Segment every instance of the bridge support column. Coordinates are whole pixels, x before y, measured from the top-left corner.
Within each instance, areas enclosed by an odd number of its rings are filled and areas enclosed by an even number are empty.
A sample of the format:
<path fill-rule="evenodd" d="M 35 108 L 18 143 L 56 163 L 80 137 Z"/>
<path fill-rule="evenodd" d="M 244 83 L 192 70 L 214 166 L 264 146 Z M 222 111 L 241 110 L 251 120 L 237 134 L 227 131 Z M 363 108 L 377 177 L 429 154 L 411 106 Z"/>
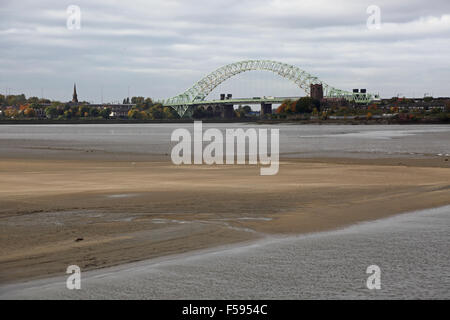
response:
<path fill-rule="evenodd" d="M 233 105 L 225 105 L 223 108 L 223 118 L 228 119 L 233 118 L 234 116 L 234 109 Z"/>
<path fill-rule="evenodd" d="M 261 117 L 265 117 L 266 114 L 272 114 L 272 104 L 266 103 L 262 102 L 264 103 L 261 103 L 261 110 L 260 115 Z"/>

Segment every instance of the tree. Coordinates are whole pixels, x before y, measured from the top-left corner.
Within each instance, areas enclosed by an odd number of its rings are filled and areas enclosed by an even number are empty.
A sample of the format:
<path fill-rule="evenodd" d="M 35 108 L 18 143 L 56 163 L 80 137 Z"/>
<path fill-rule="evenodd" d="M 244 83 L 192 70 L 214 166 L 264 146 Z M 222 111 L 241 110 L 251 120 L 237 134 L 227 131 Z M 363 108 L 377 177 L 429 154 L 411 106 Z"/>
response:
<path fill-rule="evenodd" d="M 95 117 L 99 116 L 99 110 L 95 107 L 90 107 L 89 114 L 91 117 Z"/>
<path fill-rule="evenodd" d="M 295 112 L 300 113 L 311 113 L 315 107 L 319 111 L 320 109 L 320 102 L 317 100 L 310 97 L 303 97 L 298 100 L 297 101 L 295 105 Z"/>
<path fill-rule="evenodd" d="M 27 108 L 23 111 L 24 116 L 27 117 L 35 117 L 36 115 L 36 114 L 35 110 L 29 107 Z"/>
<path fill-rule="evenodd" d="M 140 119 L 149 119 L 150 117 L 150 115 L 148 113 L 144 111 L 140 111 Z"/>
<path fill-rule="evenodd" d="M 39 98 L 37 97 L 30 97 L 27 102 L 31 104 L 33 103 L 37 103 L 39 102 Z"/>
<path fill-rule="evenodd" d="M 52 103 L 51 101 L 51 106 L 56 108 L 62 106 L 63 104 L 61 102 L 57 101 L 53 101 Z"/>
<path fill-rule="evenodd" d="M 23 111 L 29 107 L 29 105 L 27 104 L 23 104 L 25 105 L 21 105 L 20 104 L 19 109 L 23 114 Z"/>
<path fill-rule="evenodd" d="M 206 117 L 206 113 L 203 108 L 196 108 L 193 113 L 193 118 L 197 119 L 201 119 Z"/>
<path fill-rule="evenodd" d="M 129 110 L 128 114 L 128 118 L 133 119 L 141 119 L 142 115 L 139 110 L 135 109 L 130 109 L 132 110 Z"/>
<path fill-rule="evenodd" d="M 132 97 L 131 102 L 132 104 L 136 104 L 137 106 L 141 106 L 144 102 L 144 97 L 140 96 L 138 97 Z"/>
<path fill-rule="evenodd" d="M 178 113 L 172 108 L 170 107 L 165 107 L 163 108 L 164 118 L 171 119 L 178 119 L 179 117 Z"/>
<path fill-rule="evenodd" d="M 164 114 L 163 109 L 161 105 L 153 105 L 149 110 L 149 114 L 151 119 L 162 119 L 164 118 Z"/>
<path fill-rule="evenodd" d="M 78 107 L 78 110 L 81 117 L 87 117 L 89 114 L 89 107 L 86 106 L 86 105 L 82 105 Z"/>
<path fill-rule="evenodd" d="M 245 118 L 246 113 L 244 109 L 242 108 L 237 108 L 239 109 L 235 110 L 235 113 L 238 118 Z"/>
<path fill-rule="evenodd" d="M 111 113 L 111 109 L 109 108 L 103 108 L 100 112 L 100 116 L 104 118 L 104 119 L 108 119 Z"/>
<path fill-rule="evenodd" d="M 5 117 L 12 118 L 14 118 L 18 116 L 18 111 L 14 108 L 10 107 L 8 108 L 4 111 L 4 113 Z"/>
<path fill-rule="evenodd" d="M 278 107 L 276 112 L 280 114 L 289 113 L 293 112 L 292 111 L 291 108 L 292 100 L 288 99 L 287 99 L 283 101 L 282 104 Z"/>
<path fill-rule="evenodd" d="M 56 107 L 52 106 L 45 108 L 45 113 L 48 119 L 49 117 L 50 119 L 56 117 L 58 115 L 58 111 Z"/>
<path fill-rule="evenodd" d="M 431 113 L 433 114 L 437 114 L 441 112 L 441 109 L 436 107 L 435 107 L 431 109 Z"/>
<path fill-rule="evenodd" d="M 144 100 L 143 107 L 146 109 L 148 109 L 153 106 L 153 102 L 151 98 L 147 98 Z"/>
<path fill-rule="evenodd" d="M 445 103 L 445 108 L 446 112 L 450 112 L 450 100 L 447 100 Z"/>
<path fill-rule="evenodd" d="M 26 103 L 26 98 L 24 94 L 20 94 L 22 95 L 8 95 L 6 100 L 6 104 L 10 106 L 16 106 L 21 105 Z"/>
<path fill-rule="evenodd" d="M 242 109 L 245 113 L 246 114 L 252 113 L 251 112 L 252 110 L 250 106 L 248 105 L 246 105 L 241 107 L 238 109 Z"/>
<path fill-rule="evenodd" d="M 29 108 L 36 109 L 40 109 L 42 106 L 41 107 L 40 103 L 36 102 L 32 103 L 29 105 Z"/>
<path fill-rule="evenodd" d="M 63 112 L 65 113 L 63 114 L 65 119 L 69 119 L 73 117 L 73 111 L 70 109 Z"/>

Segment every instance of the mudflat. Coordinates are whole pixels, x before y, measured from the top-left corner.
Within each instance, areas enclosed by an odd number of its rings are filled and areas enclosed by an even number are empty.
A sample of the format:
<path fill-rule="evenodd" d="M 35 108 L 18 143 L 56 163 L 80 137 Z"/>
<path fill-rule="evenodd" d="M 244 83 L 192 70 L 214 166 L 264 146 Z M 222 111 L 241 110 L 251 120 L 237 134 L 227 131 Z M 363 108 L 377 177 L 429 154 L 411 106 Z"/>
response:
<path fill-rule="evenodd" d="M 64 275 L 68 265 L 77 264 L 83 271 L 194 250 L 256 239 L 269 234 L 296 234 L 336 229 L 347 225 L 409 211 L 450 204 L 450 164 L 442 159 L 281 159 L 279 174 L 272 176 L 260 176 L 258 166 L 217 165 L 213 166 L 175 166 L 170 161 L 157 159 L 136 162 L 102 159 L 40 159 L 24 158 L 0 158 L 0 283 L 8 283 L 56 275 Z"/>

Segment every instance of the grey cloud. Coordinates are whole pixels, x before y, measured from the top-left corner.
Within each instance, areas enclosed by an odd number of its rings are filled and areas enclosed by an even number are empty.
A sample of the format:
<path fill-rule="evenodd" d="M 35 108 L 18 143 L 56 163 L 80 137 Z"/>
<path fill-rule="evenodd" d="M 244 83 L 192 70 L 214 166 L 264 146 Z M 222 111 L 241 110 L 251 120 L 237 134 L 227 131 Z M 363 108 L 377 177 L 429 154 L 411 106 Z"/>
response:
<path fill-rule="evenodd" d="M 162 98 L 181 92 L 207 73 L 225 64 L 244 59 L 272 59 L 295 64 L 316 75 L 331 85 L 345 89 L 365 86 L 385 96 L 391 96 L 400 92 L 417 95 L 432 91 L 439 95 L 450 95 L 448 91 L 450 44 L 450 2 L 445 0 L 421 1 L 354 0 L 346 1 L 321 0 L 307 1 L 282 0 L 174 1 L 95 1 L 38 1 L 5 1 L 0 9 L 0 90 L 7 87 L 22 90 L 29 95 L 36 95 L 44 85 L 46 95 L 56 99 L 68 99 L 72 82 L 77 81 L 81 97 L 87 100 L 99 101 L 100 86 L 104 86 L 104 96 L 111 100 L 121 100 L 126 94 L 127 86 L 132 86 L 132 94 Z M 82 29 L 78 31 L 67 31 L 65 9 L 70 4 L 78 4 L 82 11 Z M 383 26 L 380 30 L 369 31 L 366 27 L 366 7 L 372 4 L 380 6 Z M 257 78 L 239 79 L 252 90 L 250 82 L 258 83 Z M 281 83 L 274 79 L 274 88 Z"/>

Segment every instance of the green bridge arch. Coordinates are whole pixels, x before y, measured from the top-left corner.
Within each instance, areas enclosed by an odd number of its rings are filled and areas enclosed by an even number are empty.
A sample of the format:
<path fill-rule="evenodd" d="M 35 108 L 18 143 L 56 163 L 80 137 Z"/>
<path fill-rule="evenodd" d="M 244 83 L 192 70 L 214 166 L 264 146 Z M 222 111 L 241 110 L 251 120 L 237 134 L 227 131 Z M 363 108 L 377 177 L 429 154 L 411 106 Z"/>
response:
<path fill-rule="evenodd" d="M 190 88 L 178 95 L 160 102 L 164 105 L 173 107 L 177 111 L 180 116 L 183 116 L 187 109 L 197 102 L 204 101 L 207 96 L 219 85 L 230 78 L 238 74 L 249 71 L 262 70 L 273 72 L 291 81 L 308 94 L 309 94 L 311 84 L 322 84 L 325 97 L 341 97 L 349 99 L 354 95 L 350 92 L 334 88 L 321 81 L 320 79 L 293 65 L 270 60 L 246 60 L 229 64 L 221 67 L 210 73 L 196 83 Z"/>

